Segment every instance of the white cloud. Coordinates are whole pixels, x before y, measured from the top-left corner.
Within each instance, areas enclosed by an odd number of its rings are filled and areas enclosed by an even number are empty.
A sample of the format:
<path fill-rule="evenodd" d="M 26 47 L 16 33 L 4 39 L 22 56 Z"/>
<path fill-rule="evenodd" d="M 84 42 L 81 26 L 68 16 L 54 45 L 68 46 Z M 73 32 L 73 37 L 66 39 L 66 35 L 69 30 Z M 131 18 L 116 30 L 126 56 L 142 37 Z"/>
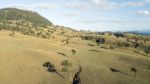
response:
<path fill-rule="evenodd" d="M 24 8 L 22 7 L 24 6 L 26 8 L 30 8 L 45 9 L 51 9 L 56 8 L 56 4 L 60 6 L 61 4 L 61 7 L 64 6 L 68 9 L 68 8 L 82 10 L 98 9 L 110 10 L 115 9 L 126 7 L 141 6 L 146 5 L 144 4 L 150 2 L 150 0 L 133 1 L 128 1 L 130 0 L 122 2 L 117 2 L 110 0 L 57 0 L 53 1 L 53 0 L 49 2 L 48 3 L 43 1 L 43 3 L 39 3 L 31 5 L 24 5 L 22 6 L 22 4 L 18 5 L 20 4 L 17 4 L 16 7 Z M 0 1 L 4 1 L 2 0 L 0 0 Z"/>
<path fill-rule="evenodd" d="M 31 7 L 42 9 L 53 9 L 54 8 L 51 4 L 47 3 L 39 3 L 41 4 L 36 4 Z"/>
<path fill-rule="evenodd" d="M 56 8 L 55 4 L 45 3 L 39 3 L 35 4 L 31 5 L 33 4 L 10 4 L 6 5 L 6 7 L 10 7 L 22 9 L 29 10 L 41 9 L 45 9 L 46 11 L 46 9 L 50 10 Z"/>
<path fill-rule="evenodd" d="M 150 0 L 145 0 L 145 2 L 150 3 Z"/>
<path fill-rule="evenodd" d="M 91 23 L 124 23 L 125 21 L 121 19 L 109 19 L 101 20 L 97 20 L 85 19 L 81 19 L 76 22 L 83 23 L 88 23 L 86 24 Z"/>
<path fill-rule="evenodd" d="M 103 4 L 107 2 L 107 0 L 87 0 L 90 2 L 96 5 Z"/>
<path fill-rule="evenodd" d="M 150 16 L 150 10 L 142 10 L 135 12 L 135 13 L 139 15 Z"/>
<path fill-rule="evenodd" d="M 72 0 L 64 3 L 67 8 L 79 9 L 82 10 L 97 9 L 101 10 L 102 9 L 107 10 L 118 9 L 126 7 L 135 7 L 144 6 L 145 5 L 145 1 L 131 1 L 117 2 L 109 0 L 88 0 L 82 1 L 76 0 Z"/>
<path fill-rule="evenodd" d="M 90 8 L 89 4 L 85 2 L 73 1 L 69 1 L 71 2 L 65 2 L 64 5 L 68 8 L 69 7 L 70 8 L 82 10 L 85 10 Z"/>
<path fill-rule="evenodd" d="M 83 23 L 88 23 L 86 24 L 93 23 L 98 23 L 100 21 L 96 20 L 79 20 L 76 22 Z"/>
<path fill-rule="evenodd" d="M 9 5 L 6 5 L 6 7 L 10 7 L 17 8 L 25 10 L 31 10 L 31 7 L 28 6 L 24 4 L 13 4 Z"/>
<path fill-rule="evenodd" d="M 144 6 L 146 4 L 142 1 L 138 2 L 130 2 L 122 3 L 122 5 L 126 7 L 129 6 Z"/>
<path fill-rule="evenodd" d="M 105 9 L 105 10 L 109 9 L 113 9 L 118 8 L 119 5 L 118 4 L 113 2 L 109 2 L 106 0 L 89 0 L 83 1 L 75 0 L 71 0 L 73 1 L 65 2 L 64 5 L 68 8 L 70 8 L 82 10 L 88 10 L 93 9 L 91 10 L 96 9 Z"/>
<path fill-rule="evenodd" d="M 109 3 L 104 3 L 96 6 L 96 9 L 100 9 L 109 10 L 121 8 L 121 5 L 117 3 L 111 2 L 107 2 Z"/>
<path fill-rule="evenodd" d="M 76 13 L 65 13 L 67 14 L 63 14 L 63 16 L 71 17 L 80 15 Z"/>

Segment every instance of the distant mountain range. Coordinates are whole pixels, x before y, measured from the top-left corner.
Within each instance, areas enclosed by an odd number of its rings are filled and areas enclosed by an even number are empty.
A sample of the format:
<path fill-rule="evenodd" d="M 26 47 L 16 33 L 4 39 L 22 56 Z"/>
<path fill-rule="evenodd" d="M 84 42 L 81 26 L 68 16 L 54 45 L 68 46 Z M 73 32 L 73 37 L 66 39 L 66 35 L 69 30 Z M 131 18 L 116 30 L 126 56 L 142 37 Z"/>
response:
<path fill-rule="evenodd" d="M 150 35 L 150 30 L 135 30 L 133 31 L 128 31 L 131 33 L 139 34 L 146 35 Z"/>

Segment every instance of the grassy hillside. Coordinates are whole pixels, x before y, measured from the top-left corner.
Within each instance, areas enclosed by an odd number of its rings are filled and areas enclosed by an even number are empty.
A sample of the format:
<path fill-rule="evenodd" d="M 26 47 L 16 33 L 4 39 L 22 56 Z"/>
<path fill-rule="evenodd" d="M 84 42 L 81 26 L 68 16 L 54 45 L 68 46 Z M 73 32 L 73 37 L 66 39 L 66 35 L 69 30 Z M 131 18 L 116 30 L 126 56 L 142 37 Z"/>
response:
<path fill-rule="evenodd" d="M 61 26 L 57 25 L 53 25 L 53 23 L 48 20 L 40 15 L 38 13 L 26 10 L 22 10 L 14 8 L 3 8 L 5 9 L 0 9 L 0 30 L 8 30 L 12 31 L 13 34 L 15 34 L 15 32 L 19 32 L 25 35 L 28 35 L 36 37 L 45 38 L 47 39 L 52 38 L 56 38 L 56 36 L 69 37 L 75 36 L 79 36 L 78 32 L 77 32 L 74 30 L 68 27 Z"/>
<path fill-rule="evenodd" d="M 71 38 L 68 46 L 63 44 L 60 40 L 56 40 L 40 38 L 29 36 L 18 33 L 17 32 L 15 37 L 10 36 L 8 35 L 12 32 L 8 31 L 3 31 L 0 31 L 0 67 L 1 65 L 0 72 L 0 83 L 5 84 L 71 84 L 74 75 L 78 70 L 78 64 L 82 65 L 83 70 L 80 75 L 82 80 L 83 84 L 149 84 L 150 82 L 150 73 L 150 62 L 150 58 L 134 52 L 134 49 L 130 48 L 118 48 L 114 49 L 114 50 L 97 47 L 95 42 L 83 40 L 77 37 Z M 45 62 L 49 61 L 54 64 L 59 73 L 65 77 L 65 78 L 60 77 L 58 74 L 52 72 L 48 72 L 46 68 L 42 66 Z M 69 60 L 72 64 L 72 66 L 70 67 L 68 72 L 61 72 L 62 67 L 61 62 L 64 60 Z M 137 69 L 137 73 L 136 78 L 134 74 L 131 70 L 129 70 L 133 67 Z M 113 72 L 109 69 L 111 68 L 116 69 L 124 73 L 126 74 L 123 74 L 119 72 Z M 76 54 L 74 56 L 71 51 L 72 49 L 76 50 Z M 57 53 L 63 53 L 67 56 L 64 56 Z M 91 44 L 95 46 L 90 46 L 86 44 Z"/>
<path fill-rule="evenodd" d="M 28 21 L 33 23 L 33 25 L 38 26 L 42 26 L 47 25 L 45 26 L 49 25 L 53 25 L 52 22 L 51 22 L 37 13 L 35 12 L 30 11 L 26 10 L 22 10 L 14 8 L 2 8 L 4 9 L 0 9 L 0 20 L 20 20 L 27 21 L 28 23 Z"/>
<path fill-rule="evenodd" d="M 0 72 L 0 83 L 3 84 L 72 84 L 75 73 L 79 71 L 79 64 L 82 69 L 80 76 L 82 84 L 149 84 L 150 82 L 150 66 L 150 36 L 138 35 L 130 33 L 123 33 L 103 32 L 104 33 L 97 32 L 93 32 L 77 31 L 73 29 L 66 27 L 62 26 L 54 25 L 49 21 L 38 14 L 37 13 L 25 10 L 21 10 L 12 8 L 7 8 L 3 9 L 0 9 L 0 67 L 1 65 Z M 51 62 L 55 67 L 55 69 L 58 73 L 53 72 L 48 70 L 50 66 L 47 68 L 42 65 L 47 62 Z"/>

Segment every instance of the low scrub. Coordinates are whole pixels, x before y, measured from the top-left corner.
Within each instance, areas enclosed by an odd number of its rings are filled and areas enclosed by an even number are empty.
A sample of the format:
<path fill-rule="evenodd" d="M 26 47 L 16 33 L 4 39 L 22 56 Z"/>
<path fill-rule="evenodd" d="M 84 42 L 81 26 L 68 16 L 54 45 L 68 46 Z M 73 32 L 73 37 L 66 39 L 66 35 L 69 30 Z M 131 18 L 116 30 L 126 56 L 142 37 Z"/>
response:
<path fill-rule="evenodd" d="M 72 63 L 67 60 L 63 60 L 65 61 L 62 61 L 61 65 L 64 66 L 72 66 Z"/>
<path fill-rule="evenodd" d="M 130 47 L 130 43 L 126 42 L 118 42 L 117 45 L 119 47 Z"/>
<path fill-rule="evenodd" d="M 150 54 L 150 46 L 148 46 L 144 48 L 144 52 L 147 54 Z"/>
<path fill-rule="evenodd" d="M 73 66 L 72 65 L 72 63 L 67 60 L 63 60 L 65 61 L 62 61 L 61 65 L 63 66 L 61 70 L 62 72 L 66 72 L 69 71 L 69 67 Z"/>

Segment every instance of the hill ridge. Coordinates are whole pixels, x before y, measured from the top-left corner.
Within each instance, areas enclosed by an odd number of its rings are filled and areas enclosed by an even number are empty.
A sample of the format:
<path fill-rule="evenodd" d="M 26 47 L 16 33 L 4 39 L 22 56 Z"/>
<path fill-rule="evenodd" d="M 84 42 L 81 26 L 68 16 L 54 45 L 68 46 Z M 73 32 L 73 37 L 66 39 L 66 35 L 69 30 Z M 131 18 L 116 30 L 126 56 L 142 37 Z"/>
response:
<path fill-rule="evenodd" d="M 44 25 L 49 26 L 50 24 L 50 26 L 54 24 L 47 19 L 42 16 L 36 12 L 34 12 L 29 10 L 25 10 L 14 8 L 3 8 L 1 9 L 0 10 L 0 19 L 3 20 L 23 20 L 31 22 L 35 25 L 39 26 L 43 26 Z"/>

